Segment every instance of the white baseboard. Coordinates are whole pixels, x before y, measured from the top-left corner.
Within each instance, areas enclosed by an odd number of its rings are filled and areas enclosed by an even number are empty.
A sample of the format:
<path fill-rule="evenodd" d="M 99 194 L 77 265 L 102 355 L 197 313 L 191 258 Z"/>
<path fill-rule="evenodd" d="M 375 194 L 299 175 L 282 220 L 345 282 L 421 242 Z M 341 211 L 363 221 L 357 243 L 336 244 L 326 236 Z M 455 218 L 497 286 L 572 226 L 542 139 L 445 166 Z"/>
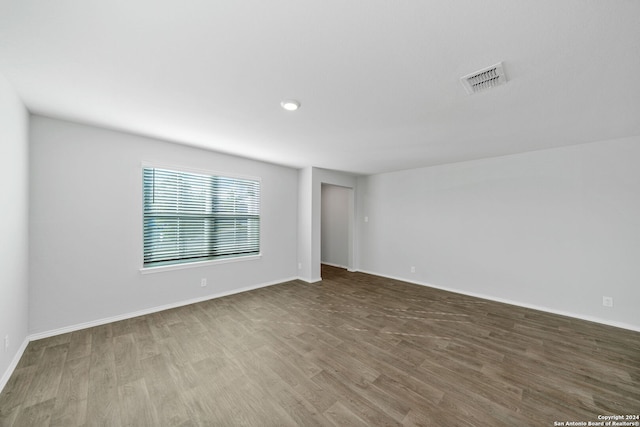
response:
<path fill-rule="evenodd" d="M 263 283 L 209 295 L 201 297 L 149 308 L 137 311 L 81 323 L 41 332 L 31 334 L 27 337 L 28 341 L 33 341 L 58 335 L 115 322 L 162 311 L 227 296 L 266 287 L 288 282 L 296 279 L 296 277 L 289 277 L 281 280 Z"/>
<path fill-rule="evenodd" d="M 179 307 L 235 294 L 275 285 L 298 279 L 308 283 L 322 282 L 322 278 L 317 278 L 310 281 L 300 277 L 292 277 L 285 279 L 254 285 L 197 298 L 145 309 L 137 311 L 67 326 L 51 330 L 31 334 L 27 336 L 16 353 L 11 363 L 0 379 L 0 392 L 2 391 L 18 364 L 29 342 L 58 335 L 118 321 Z M 352 272 L 360 272 L 377 276 L 433 288 L 464 295 L 508 304 L 598 323 L 630 330 L 640 332 L 640 326 L 573 313 L 496 297 L 444 287 L 375 272 L 358 269 Z"/>
<path fill-rule="evenodd" d="M 414 284 L 464 295 L 478 298 L 507 304 L 535 310 L 564 316 L 597 323 L 629 330 L 640 332 L 640 326 L 581 314 L 554 309 L 547 307 L 535 305 L 487 295 L 478 293 L 464 291 L 457 289 L 439 286 L 428 283 L 412 280 L 400 277 L 392 276 L 370 271 L 362 270 L 356 270 L 359 272 Z"/>
<path fill-rule="evenodd" d="M 11 363 L 0 379 L 0 393 L 3 390 L 17 366 L 27 347 L 29 342 L 58 335 L 131 318 L 179 307 L 218 298 L 262 288 L 292 281 L 298 279 L 295 277 L 291 277 L 283 279 L 245 287 L 178 302 L 109 317 L 67 326 L 51 330 L 41 332 L 33 333 L 27 336 L 14 356 Z"/>
<path fill-rule="evenodd" d="M 20 360 L 30 341 L 28 337 L 26 337 L 16 353 L 13 358 L 11 363 L 0 379 L 0 394 L 8 382 L 10 378 L 17 366 Z"/>
<path fill-rule="evenodd" d="M 322 281 L 322 278 L 307 279 L 302 277 L 298 277 L 297 279 L 305 282 L 311 284 L 316 283 Z"/>
<path fill-rule="evenodd" d="M 322 261 L 321 264 L 322 264 L 338 268 L 344 269 L 348 269 L 348 267 L 346 266 L 334 263 L 331 263 Z"/>

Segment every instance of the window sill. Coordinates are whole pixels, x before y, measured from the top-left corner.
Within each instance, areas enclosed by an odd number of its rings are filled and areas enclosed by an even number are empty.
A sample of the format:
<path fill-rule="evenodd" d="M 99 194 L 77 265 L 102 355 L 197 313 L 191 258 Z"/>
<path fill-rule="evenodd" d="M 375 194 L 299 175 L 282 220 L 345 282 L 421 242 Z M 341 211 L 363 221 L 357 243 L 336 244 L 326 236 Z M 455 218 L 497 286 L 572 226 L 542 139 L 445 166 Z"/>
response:
<path fill-rule="evenodd" d="M 211 266 L 213 265 L 230 263 L 255 260 L 260 259 L 262 255 L 258 254 L 259 255 L 253 255 L 241 257 L 229 258 L 215 260 L 211 260 L 177 264 L 152 267 L 144 267 L 139 270 L 141 274 L 147 274 L 158 273 L 168 271 L 186 269 Z"/>

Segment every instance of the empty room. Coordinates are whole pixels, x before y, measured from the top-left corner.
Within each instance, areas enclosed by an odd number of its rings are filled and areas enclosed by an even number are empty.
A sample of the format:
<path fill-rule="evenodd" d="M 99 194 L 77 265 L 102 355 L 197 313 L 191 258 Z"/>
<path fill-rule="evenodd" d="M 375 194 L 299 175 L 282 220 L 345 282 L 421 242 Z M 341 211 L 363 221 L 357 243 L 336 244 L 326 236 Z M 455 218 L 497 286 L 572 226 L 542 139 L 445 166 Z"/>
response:
<path fill-rule="evenodd" d="M 0 427 L 47 426 L 640 426 L 640 2 L 633 0 L 488 0 L 322 1 L 300 0 L 192 1 L 0 0 L 0 250 Z"/>

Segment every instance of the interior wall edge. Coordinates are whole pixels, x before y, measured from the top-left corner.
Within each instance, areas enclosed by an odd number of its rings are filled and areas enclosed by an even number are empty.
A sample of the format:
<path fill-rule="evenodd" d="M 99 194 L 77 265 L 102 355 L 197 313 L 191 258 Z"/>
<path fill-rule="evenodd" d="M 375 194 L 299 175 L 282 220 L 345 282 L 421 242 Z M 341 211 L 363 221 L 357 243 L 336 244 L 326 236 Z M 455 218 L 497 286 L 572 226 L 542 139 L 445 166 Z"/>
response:
<path fill-rule="evenodd" d="M 1 393 L 11 377 L 16 368 L 30 341 L 29 336 L 25 337 L 25 338 L 15 354 L 12 361 L 3 374 L 0 378 L 0 393 Z"/>

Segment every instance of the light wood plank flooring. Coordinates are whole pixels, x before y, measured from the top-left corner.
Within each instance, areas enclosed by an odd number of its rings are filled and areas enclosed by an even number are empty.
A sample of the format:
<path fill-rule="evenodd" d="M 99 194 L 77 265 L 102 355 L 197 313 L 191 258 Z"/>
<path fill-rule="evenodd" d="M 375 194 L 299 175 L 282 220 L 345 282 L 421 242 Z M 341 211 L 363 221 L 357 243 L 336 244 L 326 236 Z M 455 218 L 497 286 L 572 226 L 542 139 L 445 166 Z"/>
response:
<path fill-rule="evenodd" d="M 553 426 L 555 421 L 597 421 L 597 415 L 640 413 L 640 333 L 468 297 L 396 281 L 324 266 L 322 283 L 308 284 L 296 281 L 32 342 L 0 397 L 0 426 L 312 426 L 316 425 L 359 426 L 427 425 L 431 426 Z"/>

